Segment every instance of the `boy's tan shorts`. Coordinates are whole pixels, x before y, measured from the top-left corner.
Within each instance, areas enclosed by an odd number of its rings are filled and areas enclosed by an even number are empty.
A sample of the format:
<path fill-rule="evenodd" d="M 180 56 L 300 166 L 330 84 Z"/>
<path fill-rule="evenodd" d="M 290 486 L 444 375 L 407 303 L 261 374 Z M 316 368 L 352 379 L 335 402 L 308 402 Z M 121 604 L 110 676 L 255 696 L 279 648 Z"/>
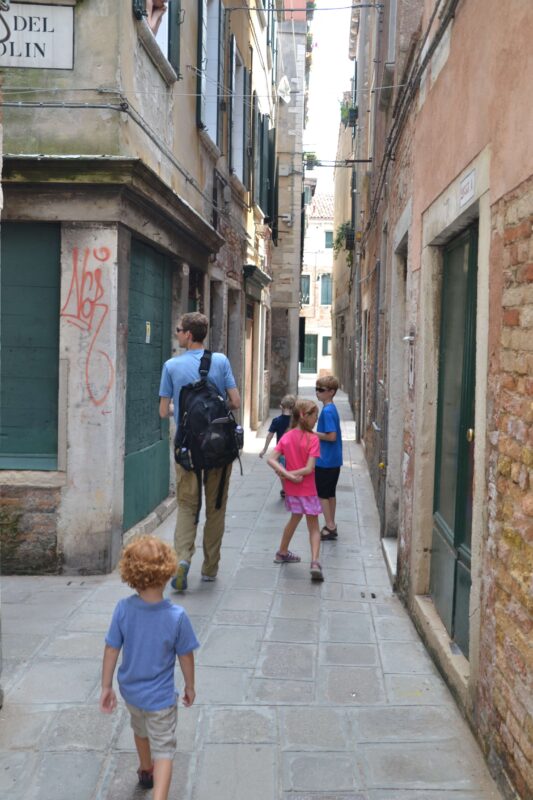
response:
<path fill-rule="evenodd" d="M 176 743 L 177 704 L 157 711 L 145 711 L 134 706 L 126 703 L 130 716 L 131 727 L 136 735 L 142 738 L 148 738 L 153 759 L 173 759 L 175 753 Z"/>

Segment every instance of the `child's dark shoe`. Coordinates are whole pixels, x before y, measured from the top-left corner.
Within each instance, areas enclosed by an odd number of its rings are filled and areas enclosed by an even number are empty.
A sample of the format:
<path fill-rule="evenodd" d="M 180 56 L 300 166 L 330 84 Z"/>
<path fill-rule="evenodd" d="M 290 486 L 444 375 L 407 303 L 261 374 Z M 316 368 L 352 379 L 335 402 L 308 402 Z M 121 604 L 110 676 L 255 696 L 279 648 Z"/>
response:
<path fill-rule="evenodd" d="M 328 541 L 336 540 L 338 536 L 337 528 L 330 529 L 326 526 L 324 526 L 321 531 L 321 541 Z"/>
<path fill-rule="evenodd" d="M 138 779 L 140 785 L 144 788 L 149 789 L 153 789 L 153 767 L 149 770 L 142 770 L 140 767 L 137 771 Z"/>
<path fill-rule="evenodd" d="M 318 561 L 312 561 L 310 567 L 311 581 L 322 582 L 324 578 L 321 565 Z"/>

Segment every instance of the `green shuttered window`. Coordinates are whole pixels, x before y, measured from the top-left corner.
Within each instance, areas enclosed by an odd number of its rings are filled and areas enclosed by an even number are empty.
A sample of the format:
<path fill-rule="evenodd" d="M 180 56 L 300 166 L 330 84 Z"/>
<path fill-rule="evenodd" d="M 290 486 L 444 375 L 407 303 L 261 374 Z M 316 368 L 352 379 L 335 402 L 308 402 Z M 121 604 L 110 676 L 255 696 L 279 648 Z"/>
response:
<path fill-rule="evenodd" d="M 57 468 L 59 337 L 60 287 L 60 225 L 50 224 L 3 223 L 1 229 L 1 307 L 0 330 L 1 351 L 0 368 L 0 468 L 7 469 L 53 470 Z"/>

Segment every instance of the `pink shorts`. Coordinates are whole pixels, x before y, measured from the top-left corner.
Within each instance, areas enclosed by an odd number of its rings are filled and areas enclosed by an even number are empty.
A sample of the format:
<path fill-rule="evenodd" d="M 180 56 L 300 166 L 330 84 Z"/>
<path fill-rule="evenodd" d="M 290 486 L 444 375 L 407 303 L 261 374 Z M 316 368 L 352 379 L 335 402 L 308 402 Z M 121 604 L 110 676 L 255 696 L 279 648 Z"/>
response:
<path fill-rule="evenodd" d="M 292 513 L 297 514 L 301 514 L 317 516 L 321 513 L 321 505 L 318 496 L 300 496 L 286 495 L 285 500 L 286 509 Z"/>

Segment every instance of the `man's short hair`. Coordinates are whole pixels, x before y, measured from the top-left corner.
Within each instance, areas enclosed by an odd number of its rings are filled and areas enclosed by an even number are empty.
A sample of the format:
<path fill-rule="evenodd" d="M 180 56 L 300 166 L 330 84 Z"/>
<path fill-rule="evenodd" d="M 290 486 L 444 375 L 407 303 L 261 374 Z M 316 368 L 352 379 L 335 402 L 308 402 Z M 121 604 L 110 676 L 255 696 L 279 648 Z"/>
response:
<path fill-rule="evenodd" d="M 325 389 L 337 391 L 339 387 L 339 383 L 338 379 L 334 376 L 324 376 L 317 379 L 315 385 Z"/>
<path fill-rule="evenodd" d="M 180 326 L 182 330 L 191 332 L 193 341 L 201 343 L 206 339 L 209 324 L 208 319 L 204 314 L 197 312 L 190 312 L 183 315 L 180 320 Z"/>

